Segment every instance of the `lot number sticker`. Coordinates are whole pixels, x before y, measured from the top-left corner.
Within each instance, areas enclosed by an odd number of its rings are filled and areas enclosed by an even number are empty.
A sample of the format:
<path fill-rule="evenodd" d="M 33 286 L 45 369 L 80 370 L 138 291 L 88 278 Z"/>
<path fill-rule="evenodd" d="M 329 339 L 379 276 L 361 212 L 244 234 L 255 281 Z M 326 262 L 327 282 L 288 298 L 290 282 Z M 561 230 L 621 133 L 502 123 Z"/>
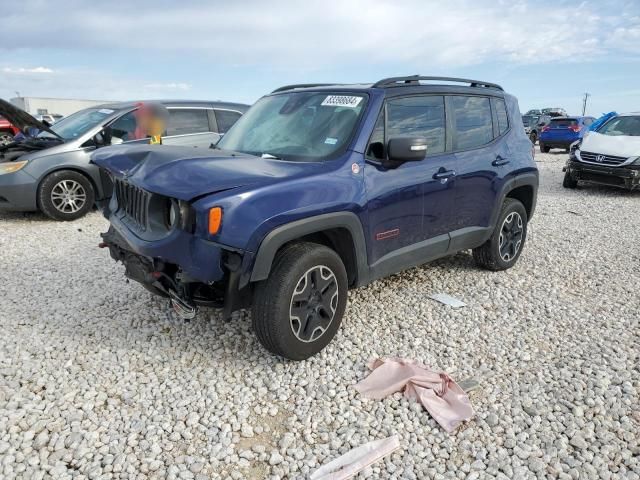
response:
<path fill-rule="evenodd" d="M 346 96 L 330 95 L 325 98 L 321 105 L 322 106 L 346 107 L 353 108 L 357 107 L 363 97 L 353 96 Z"/>

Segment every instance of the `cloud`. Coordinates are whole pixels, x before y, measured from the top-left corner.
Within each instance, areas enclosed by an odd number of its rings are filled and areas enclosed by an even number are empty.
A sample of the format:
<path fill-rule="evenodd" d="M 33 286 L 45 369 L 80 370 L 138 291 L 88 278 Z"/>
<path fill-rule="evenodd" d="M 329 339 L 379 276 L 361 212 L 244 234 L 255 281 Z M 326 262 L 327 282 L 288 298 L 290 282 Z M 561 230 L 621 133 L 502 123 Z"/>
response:
<path fill-rule="evenodd" d="M 187 91 L 191 89 L 191 84 L 185 83 L 151 83 L 145 85 L 145 88 L 153 90 L 168 90 Z"/>
<path fill-rule="evenodd" d="M 10 74 L 47 74 L 54 73 L 54 70 L 49 68 L 40 66 L 40 67 L 31 68 L 17 67 L 4 67 L 2 70 L 3 73 Z"/>
<path fill-rule="evenodd" d="M 430 67 L 468 66 L 490 61 L 504 61 L 520 64 L 535 64 L 598 57 L 621 51 L 634 54 L 639 53 L 640 7 L 636 1 L 626 0 L 574 1 L 556 0 L 545 8 L 542 1 L 506 0 L 450 0 L 446 2 L 431 0 L 408 0 L 401 2 L 389 0 L 310 0 L 303 2 L 291 0 L 227 2 L 187 0 L 177 3 L 158 0 L 136 2 L 136 9 L 145 15 L 131 15 L 130 1 L 112 0 L 109 8 L 88 12 L 86 3 L 79 0 L 60 0 L 56 2 L 21 2 L 21 7 L 5 14 L 0 35 L 0 50 L 38 49 L 83 50 L 114 54 L 118 51 L 152 53 L 158 62 L 164 61 L 163 55 L 197 55 L 204 64 L 213 61 L 220 65 L 272 65 L 277 68 L 322 68 L 327 66 L 380 63 L 412 64 L 418 70 Z"/>

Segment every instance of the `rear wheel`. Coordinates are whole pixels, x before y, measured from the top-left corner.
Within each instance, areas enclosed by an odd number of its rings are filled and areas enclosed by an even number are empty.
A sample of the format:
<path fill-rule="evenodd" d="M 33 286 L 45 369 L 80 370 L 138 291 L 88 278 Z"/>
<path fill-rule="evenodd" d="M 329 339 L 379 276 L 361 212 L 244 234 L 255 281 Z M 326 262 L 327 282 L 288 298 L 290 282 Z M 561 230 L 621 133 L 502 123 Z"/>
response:
<path fill-rule="evenodd" d="M 253 328 L 261 344 L 271 352 L 291 360 L 304 360 L 320 352 L 334 337 L 340 325 L 347 301 L 347 277 L 345 268 L 341 259 L 333 250 L 321 245 L 310 243 L 298 243 L 286 247 L 277 255 L 269 278 L 256 286 L 252 315 Z"/>
<path fill-rule="evenodd" d="M 62 170 L 49 174 L 41 183 L 38 192 L 38 205 L 43 213 L 54 220 L 67 221 L 74 220 L 83 216 L 90 211 L 94 204 L 95 194 L 92 184 L 83 174 L 70 170 Z"/>
<path fill-rule="evenodd" d="M 535 145 L 537 141 L 537 136 L 536 132 L 531 132 L 529 136 L 531 142 Z"/>
<path fill-rule="evenodd" d="M 545 153 L 549 153 L 551 148 L 552 147 L 547 146 L 542 143 L 539 144 L 541 152 Z"/>
<path fill-rule="evenodd" d="M 479 266 L 494 271 L 505 270 L 515 265 L 522 251 L 527 236 L 527 213 L 522 203 L 516 199 L 506 198 L 503 205 L 494 231 L 491 237 L 481 246 L 473 249 L 473 258 Z"/>
<path fill-rule="evenodd" d="M 569 171 L 566 171 L 563 179 L 563 183 L 562 184 L 564 188 L 573 189 L 577 188 L 578 182 L 571 175 Z"/>
<path fill-rule="evenodd" d="M 0 133 L 0 146 L 8 145 L 9 144 L 13 142 L 14 137 L 12 133 L 7 131 L 3 131 L 1 132 Z"/>

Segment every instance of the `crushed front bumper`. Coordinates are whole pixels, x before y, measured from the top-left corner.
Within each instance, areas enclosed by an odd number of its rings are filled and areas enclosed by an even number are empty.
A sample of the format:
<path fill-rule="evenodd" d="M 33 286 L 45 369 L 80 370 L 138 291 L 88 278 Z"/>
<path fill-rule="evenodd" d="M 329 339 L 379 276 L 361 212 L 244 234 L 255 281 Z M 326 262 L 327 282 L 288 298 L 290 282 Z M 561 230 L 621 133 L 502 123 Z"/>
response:
<path fill-rule="evenodd" d="M 640 165 L 636 166 L 614 167 L 589 164 L 570 159 L 562 171 L 568 172 L 574 180 L 604 185 L 620 187 L 632 190 L 636 188 L 640 188 Z"/>

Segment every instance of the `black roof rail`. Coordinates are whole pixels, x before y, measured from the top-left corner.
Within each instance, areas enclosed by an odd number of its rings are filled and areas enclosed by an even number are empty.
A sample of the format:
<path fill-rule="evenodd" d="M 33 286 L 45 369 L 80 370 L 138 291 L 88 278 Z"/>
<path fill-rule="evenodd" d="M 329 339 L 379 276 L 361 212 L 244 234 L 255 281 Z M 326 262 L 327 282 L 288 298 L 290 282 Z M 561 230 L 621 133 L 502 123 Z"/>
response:
<path fill-rule="evenodd" d="M 419 84 L 420 80 L 429 81 L 441 81 L 463 83 L 468 83 L 470 87 L 481 87 L 492 88 L 504 91 L 504 90 L 500 85 L 488 82 L 466 79 L 450 77 L 427 76 L 413 75 L 414 76 L 394 77 L 386 78 L 377 82 L 372 86 L 375 88 L 392 87 L 397 86 L 414 85 Z"/>
<path fill-rule="evenodd" d="M 338 85 L 334 83 L 311 83 L 309 84 L 295 84 L 283 86 L 276 89 L 272 92 L 270 93 L 275 93 L 290 90 L 301 88 L 307 88 L 314 87 L 327 86 Z"/>

